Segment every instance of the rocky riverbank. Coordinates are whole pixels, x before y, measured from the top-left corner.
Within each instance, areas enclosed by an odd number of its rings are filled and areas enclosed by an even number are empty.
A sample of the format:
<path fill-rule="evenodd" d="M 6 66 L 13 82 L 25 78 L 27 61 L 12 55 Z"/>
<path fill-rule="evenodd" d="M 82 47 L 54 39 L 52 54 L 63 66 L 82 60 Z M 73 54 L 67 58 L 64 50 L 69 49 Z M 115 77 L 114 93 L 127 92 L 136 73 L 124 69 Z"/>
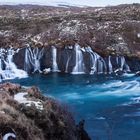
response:
<path fill-rule="evenodd" d="M 20 85 L 9 83 L 5 83 L 0 85 L 0 129 L 2 136 L 7 134 L 12 132 L 7 132 L 12 130 L 12 131 L 16 136 L 18 140 L 90 140 L 85 130 L 84 129 L 84 121 L 81 121 L 77 126 L 75 123 L 72 116 L 66 107 L 53 99 L 46 97 L 42 95 L 38 88 L 34 87 L 28 87 L 30 88 L 20 86 Z M 3 135 L 4 131 L 5 129 L 5 134 L 4 133 Z"/>

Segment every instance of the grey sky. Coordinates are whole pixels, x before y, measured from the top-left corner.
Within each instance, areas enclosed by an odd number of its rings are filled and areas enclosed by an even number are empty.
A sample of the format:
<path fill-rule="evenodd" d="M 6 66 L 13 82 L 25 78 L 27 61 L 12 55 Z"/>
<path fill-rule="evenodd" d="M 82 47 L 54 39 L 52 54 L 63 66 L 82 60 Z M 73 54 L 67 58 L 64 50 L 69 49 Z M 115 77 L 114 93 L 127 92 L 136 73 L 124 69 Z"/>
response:
<path fill-rule="evenodd" d="M 102 6 L 113 5 L 133 3 L 140 3 L 140 0 L 20 0 L 22 1 L 18 0 L 0 0 L 0 4 L 9 4 L 7 3 L 12 4 L 39 4 L 52 5 L 56 5 L 58 3 L 65 3 L 77 5 L 81 5 L 94 6 Z"/>

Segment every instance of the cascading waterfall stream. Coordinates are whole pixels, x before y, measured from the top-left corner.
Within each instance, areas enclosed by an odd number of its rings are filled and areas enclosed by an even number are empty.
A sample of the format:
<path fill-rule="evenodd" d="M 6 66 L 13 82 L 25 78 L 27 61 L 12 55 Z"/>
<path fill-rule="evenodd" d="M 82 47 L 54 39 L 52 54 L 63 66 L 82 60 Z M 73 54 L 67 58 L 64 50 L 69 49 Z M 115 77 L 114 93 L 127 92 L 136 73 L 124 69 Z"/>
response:
<path fill-rule="evenodd" d="M 109 73 L 110 75 L 113 71 L 113 69 L 111 61 L 111 56 L 109 56 L 108 59 Z"/>
<path fill-rule="evenodd" d="M 24 68 L 27 72 L 29 68 L 32 67 L 33 67 L 33 73 L 37 72 L 41 73 L 42 72 L 40 66 L 40 59 L 42 58 L 44 49 L 43 47 L 40 51 L 39 48 L 35 48 L 31 49 L 30 47 L 27 47 L 25 53 L 25 61 Z"/>
<path fill-rule="evenodd" d="M 76 60 L 76 64 L 74 68 L 73 69 L 72 74 L 84 74 L 85 72 L 84 73 L 84 68 L 83 55 L 81 49 L 81 48 L 77 43 L 75 46 Z"/>
<path fill-rule="evenodd" d="M 1 77 L 0 79 L 3 80 L 9 79 L 20 78 L 24 78 L 28 76 L 27 72 L 23 71 L 25 70 L 18 69 L 14 62 L 13 61 L 13 57 L 17 52 L 18 54 L 18 50 L 15 51 L 13 48 L 10 48 L 6 50 L 4 49 L 0 49 L 0 56 L 1 54 L 0 63 L 0 77 Z M 5 67 L 4 69 L 2 65 L 3 65 L 4 63 Z"/>
<path fill-rule="evenodd" d="M 116 58 L 116 62 L 118 66 L 118 67 L 119 68 L 114 71 L 115 73 L 120 71 L 123 72 L 130 72 L 131 71 L 130 68 L 126 62 L 125 57 L 123 56 L 117 56 Z"/>
<path fill-rule="evenodd" d="M 57 51 L 56 47 L 52 46 L 51 48 L 52 54 L 50 59 L 44 59 L 49 57 L 44 56 L 49 54 L 45 53 L 44 48 L 32 48 L 29 46 L 24 50 L 26 51 L 19 51 L 19 49 L 10 48 L 6 49 L 0 48 L 0 82 L 4 79 L 8 79 L 19 78 L 27 77 L 27 73 L 33 72 L 33 73 L 37 72 L 41 73 L 42 71 L 41 70 L 45 68 L 50 67 L 49 63 L 52 59 L 53 64 L 52 65 L 52 72 L 57 72 L 62 71 L 64 70 L 58 69 L 57 58 Z M 70 73 L 72 69 L 72 74 L 85 74 L 83 73 L 88 72 L 91 74 L 96 74 L 107 73 L 112 74 L 110 73 L 122 74 L 126 72 L 130 72 L 130 69 L 126 61 L 124 56 L 116 56 L 116 58 L 109 56 L 105 59 L 103 58 L 91 49 L 91 47 L 84 47 L 82 48 L 77 44 L 76 43 L 74 49 L 73 46 L 68 46 L 64 48 L 63 53 L 58 52 L 59 57 L 66 58 L 66 59 L 63 64 L 65 69 L 65 73 Z M 20 55 L 20 54 L 17 53 L 22 53 L 25 52 L 22 56 L 25 55 L 24 59 L 20 60 L 16 60 L 16 65 L 14 62 L 12 57 L 17 55 L 19 57 L 14 57 L 14 60 L 21 56 Z M 86 60 L 91 61 L 85 64 L 85 56 L 89 56 L 87 57 L 88 59 Z M 23 62 L 24 69 L 22 66 L 22 64 L 18 65 L 19 62 Z M 18 69 L 17 66 L 19 67 L 23 68 L 24 70 Z M 42 62 L 44 62 L 47 64 L 42 64 Z M 75 64 L 74 68 L 73 64 Z M 60 62 L 59 65 L 61 65 Z M 113 65 L 116 64 L 115 66 Z"/>
<path fill-rule="evenodd" d="M 89 46 L 85 48 L 85 51 L 89 53 L 91 58 L 91 65 L 92 63 L 90 74 L 94 74 L 95 72 L 100 74 L 101 73 L 107 72 L 106 71 L 106 64 L 102 57 L 100 56 L 96 53 L 92 51 L 91 46 L 90 48 Z"/>
<path fill-rule="evenodd" d="M 119 65 L 119 57 L 117 55 L 116 60 L 117 65 Z"/>
<path fill-rule="evenodd" d="M 97 60 L 99 57 L 99 55 L 98 55 L 92 51 L 93 50 L 89 47 L 87 47 L 85 48 L 86 52 L 89 52 L 90 56 L 91 66 L 92 64 L 90 74 L 94 74 L 97 70 L 96 64 L 97 66 Z"/>
<path fill-rule="evenodd" d="M 59 71 L 57 63 L 57 51 L 56 47 L 52 46 L 52 58 L 53 62 L 52 69 L 53 72 L 59 72 Z"/>
<path fill-rule="evenodd" d="M 66 64 L 66 68 L 65 72 L 68 73 L 68 70 L 69 62 L 71 58 L 71 56 L 68 56 L 68 59 Z"/>
<path fill-rule="evenodd" d="M 124 69 L 126 72 L 130 72 L 130 68 L 129 68 L 128 64 L 127 64 L 125 59 L 124 56 L 121 56 L 121 68 L 122 72 Z"/>
<path fill-rule="evenodd" d="M 97 72 L 98 74 L 102 74 L 103 72 L 103 64 L 102 59 L 98 59 L 97 62 Z"/>
<path fill-rule="evenodd" d="M 72 58 L 73 57 L 71 51 L 69 53 L 69 50 L 73 50 L 73 46 L 66 46 L 65 48 L 67 51 L 66 50 L 67 60 L 65 68 L 65 73 L 69 73 L 69 67 L 70 61 Z"/>

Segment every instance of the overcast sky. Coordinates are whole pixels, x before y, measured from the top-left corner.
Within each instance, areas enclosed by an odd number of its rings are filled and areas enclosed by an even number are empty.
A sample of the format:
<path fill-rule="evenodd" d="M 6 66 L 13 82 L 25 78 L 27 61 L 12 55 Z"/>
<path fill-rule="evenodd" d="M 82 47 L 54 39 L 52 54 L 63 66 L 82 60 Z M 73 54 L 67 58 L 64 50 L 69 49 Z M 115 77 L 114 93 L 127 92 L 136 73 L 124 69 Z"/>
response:
<path fill-rule="evenodd" d="M 133 3 L 140 3 L 140 0 L 0 0 L 0 4 L 40 4 L 51 5 L 55 5 L 57 3 L 65 3 L 77 5 L 81 5 L 94 6 L 102 6 L 113 5 Z"/>

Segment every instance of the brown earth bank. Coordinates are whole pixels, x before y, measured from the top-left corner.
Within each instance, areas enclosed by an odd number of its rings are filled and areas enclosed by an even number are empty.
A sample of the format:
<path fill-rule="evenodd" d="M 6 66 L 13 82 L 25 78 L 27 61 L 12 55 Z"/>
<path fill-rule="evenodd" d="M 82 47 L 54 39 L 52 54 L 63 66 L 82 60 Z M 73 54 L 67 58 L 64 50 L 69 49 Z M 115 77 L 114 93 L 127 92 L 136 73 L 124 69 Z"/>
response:
<path fill-rule="evenodd" d="M 37 87 L 23 87 L 17 84 L 7 83 L 3 83 L 5 84 L 0 84 L 0 132 L 1 136 L 3 136 L 9 133 L 14 133 L 14 135 L 16 135 L 17 140 L 90 140 L 89 136 L 88 135 L 84 129 L 84 121 L 81 121 L 77 126 L 72 116 L 69 112 L 67 107 L 61 104 L 55 100 L 45 96 L 43 96 Z"/>
<path fill-rule="evenodd" d="M 132 4 L 130 5 L 122 5 L 110 7 L 87 7 L 83 8 L 75 7 L 51 7 L 47 6 L 27 5 L 18 5 L 12 6 L 4 5 L 0 6 L 0 47 L 8 47 L 10 46 L 18 48 L 27 46 L 27 44 L 33 47 L 49 47 L 53 45 L 57 46 L 59 48 L 63 48 L 64 46 L 73 45 L 77 42 L 82 47 L 90 46 L 96 52 L 102 56 L 115 55 L 123 55 L 132 58 L 140 58 L 140 4 Z"/>

